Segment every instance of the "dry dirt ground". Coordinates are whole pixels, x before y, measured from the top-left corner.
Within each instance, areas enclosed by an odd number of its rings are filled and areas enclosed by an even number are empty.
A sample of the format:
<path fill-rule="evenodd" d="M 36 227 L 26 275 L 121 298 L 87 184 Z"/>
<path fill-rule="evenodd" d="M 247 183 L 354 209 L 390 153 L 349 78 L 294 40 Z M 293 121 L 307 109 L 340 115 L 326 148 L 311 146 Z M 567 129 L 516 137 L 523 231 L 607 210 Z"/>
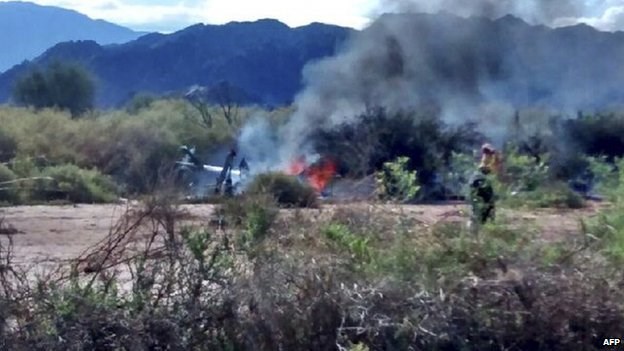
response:
<path fill-rule="evenodd" d="M 14 250 L 14 263 L 33 269 L 39 268 L 75 258 L 107 236 L 110 230 L 128 207 L 120 205 L 77 205 L 73 206 L 29 206 L 0 208 L 0 219 L 4 220 L 2 236 L 6 236 L 7 232 L 13 232 Z M 515 223 L 523 222 L 532 226 L 540 231 L 542 240 L 564 240 L 568 236 L 579 232 L 579 219 L 594 216 L 603 205 L 592 202 L 589 207 L 581 210 L 543 210 L 515 212 L 500 211 L 499 217 L 503 222 L 513 218 Z M 424 227 L 447 221 L 465 221 L 467 207 L 462 204 L 399 206 L 374 205 L 362 203 L 327 205 L 317 210 L 305 210 L 312 216 L 331 215 L 336 209 L 346 207 L 350 210 L 365 210 L 372 206 L 381 207 L 385 213 L 407 216 Z M 182 208 L 188 212 L 199 222 L 208 222 L 214 209 L 214 205 L 186 205 Z"/>

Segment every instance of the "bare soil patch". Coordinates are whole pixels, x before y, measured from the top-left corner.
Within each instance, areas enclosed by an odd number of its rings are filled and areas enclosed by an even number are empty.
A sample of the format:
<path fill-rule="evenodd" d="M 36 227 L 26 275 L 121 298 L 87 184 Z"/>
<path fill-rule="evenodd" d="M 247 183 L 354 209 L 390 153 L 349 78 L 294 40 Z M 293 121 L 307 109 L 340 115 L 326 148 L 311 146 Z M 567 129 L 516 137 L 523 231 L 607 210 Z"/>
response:
<path fill-rule="evenodd" d="M 105 237 L 128 208 L 124 205 L 70 205 L 68 206 L 31 206 L 9 207 L 0 209 L 0 217 L 12 232 L 0 235 L 13 234 L 15 263 L 27 267 L 35 268 L 76 258 Z M 353 212 L 381 211 L 389 217 L 409 218 L 410 222 L 425 229 L 439 223 L 447 221 L 460 222 L 467 221 L 467 208 L 465 204 L 455 203 L 436 205 L 382 205 L 362 202 L 346 204 L 327 204 L 319 209 L 301 210 L 297 213 L 320 220 L 330 219 L 337 211 L 346 210 Z M 579 232 L 579 219 L 594 216 L 604 204 L 591 204 L 587 208 L 579 210 L 552 210 L 518 211 L 504 210 L 499 212 L 500 220 L 514 224 L 527 224 L 540 232 L 540 238 L 546 241 L 564 240 L 568 237 Z M 214 205 L 182 205 L 193 223 L 209 223 L 212 218 Z M 294 211 L 284 210 L 286 215 Z"/>

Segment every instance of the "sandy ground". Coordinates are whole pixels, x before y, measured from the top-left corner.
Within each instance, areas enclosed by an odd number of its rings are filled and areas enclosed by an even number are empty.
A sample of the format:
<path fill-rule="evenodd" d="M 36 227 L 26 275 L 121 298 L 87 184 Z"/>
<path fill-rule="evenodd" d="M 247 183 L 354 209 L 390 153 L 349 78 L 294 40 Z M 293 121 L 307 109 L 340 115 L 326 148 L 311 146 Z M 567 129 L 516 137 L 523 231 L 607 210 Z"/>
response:
<path fill-rule="evenodd" d="M 14 263 L 33 268 L 44 266 L 75 258 L 107 236 L 110 230 L 126 210 L 126 206 L 114 205 L 78 205 L 74 206 L 33 206 L 0 208 L 0 218 L 4 219 L 3 228 L 12 228 L 14 245 Z M 598 211 L 600 204 L 593 204 L 588 208 L 581 210 L 543 210 L 512 213 L 516 222 L 524 222 L 539 228 L 542 240 L 564 240 L 568 236 L 578 232 L 580 218 L 590 217 Z M 445 204 L 443 205 L 415 206 L 388 206 L 385 210 L 392 214 L 408 216 L 425 227 L 439 222 L 452 220 L 464 221 L 466 208 L 463 204 Z M 207 222 L 214 208 L 214 205 L 188 205 L 183 207 L 197 220 Z M 363 202 L 345 205 L 325 205 L 321 210 L 307 210 L 313 215 L 332 212 L 341 207 L 352 209 L 364 209 L 370 205 Z M 511 213 L 503 211 L 499 215 L 503 218 L 509 218 Z"/>

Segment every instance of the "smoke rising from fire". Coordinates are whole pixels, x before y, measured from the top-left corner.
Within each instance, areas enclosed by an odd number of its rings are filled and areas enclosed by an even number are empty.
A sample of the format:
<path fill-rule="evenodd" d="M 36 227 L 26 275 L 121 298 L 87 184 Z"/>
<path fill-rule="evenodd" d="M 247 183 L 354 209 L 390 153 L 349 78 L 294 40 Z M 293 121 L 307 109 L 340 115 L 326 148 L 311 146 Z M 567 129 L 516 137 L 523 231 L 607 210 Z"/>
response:
<path fill-rule="evenodd" d="M 266 145 L 284 163 L 302 154 L 313 154 L 314 148 L 309 138 L 318 129 L 330 129 L 342 123 L 356 123 L 359 116 L 371 107 L 385 107 L 389 112 L 409 109 L 430 109 L 439 113 L 440 118 L 452 125 L 470 121 L 479 123 L 480 131 L 499 146 L 506 137 L 508 127 L 518 109 L 539 106 L 572 113 L 578 109 L 589 108 L 611 102 L 613 94 L 624 77 L 612 79 L 620 70 L 605 64 L 583 64 L 596 61 L 591 48 L 572 46 L 558 49 L 562 41 L 579 34 L 564 32 L 552 35 L 547 28 L 529 25 L 512 16 L 499 17 L 512 12 L 532 22 L 548 23 L 562 17 L 573 17 L 581 14 L 585 5 L 582 1 L 562 0 L 540 1 L 483 0 L 479 1 L 443 0 L 436 1 L 420 0 L 409 1 L 385 0 L 385 9 L 411 12 L 382 15 L 367 28 L 353 36 L 335 56 L 308 65 L 303 72 L 305 89 L 297 96 L 295 103 L 296 111 L 290 120 L 277 134 L 274 145 Z M 435 12 L 441 9 L 452 9 L 455 14 L 474 17 L 465 18 L 445 13 L 435 14 L 418 14 L 412 12 Z M 254 130 L 251 134 L 265 134 L 260 130 Z"/>
<path fill-rule="evenodd" d="M 543 24 L 550 25 L 562 18 L 581 17 L 586 11 L 587 3 L 582 0 L 477 0 L 473 1 L 457 0 L 382 0 L 377 11 L 384 12 L 421 13 L 437 13 L 441 11 L 446 11 L 464 17 L 480 16 L 495 19 L 510 14 L 518 17 L 532 24 Z"/>

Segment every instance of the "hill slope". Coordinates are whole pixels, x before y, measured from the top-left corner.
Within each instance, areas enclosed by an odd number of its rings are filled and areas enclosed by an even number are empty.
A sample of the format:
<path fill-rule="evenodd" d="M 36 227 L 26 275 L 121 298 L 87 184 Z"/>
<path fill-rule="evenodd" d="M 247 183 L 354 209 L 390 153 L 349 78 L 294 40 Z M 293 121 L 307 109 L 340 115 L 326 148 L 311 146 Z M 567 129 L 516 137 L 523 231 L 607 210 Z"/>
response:
<path fill-rule="evenodd" d="M 120 26 L 100 20 L 94 20 L 77 12 L 56 7 L 46 6 L 41 6 L 26 2 L 0 2 L 0 52 L 0 73 L 23 61 L 32 59 L 57 43 L 72 40 L 94 40 L 101 44 L 123 43 L 137 38 L 142 34 Z"/>
<path fill-rule="evenodd" d="M 211 86 L 222 81 L 226 81 L 252 95 L 260 98 L 265 104 L 279 104 L 291 101 L 294 95 L 301 87 L 301 70 L 308 61 L 334 54 L 337 46 L 347 38 L 351 30 L 346 28 L 317 24 L 292 29 L 276 20 L 261 20 L 254 22 L 234 22 L 224 25 L 195 25 L 172 34 L 149 34 L 126 44 L 111 46 L 102 46 L 92 41 L 67 42 L 56 45 L 33 61 L 37 64 L 45 64 L 57 59 L 80 61 L 95 73 L 99 84 L 97 98 L 99 106 L 109 106 L 119 104 L 136 92 L 164 93 L 183 90 L 193 85 Z M 33 64 L 29 62 L 15 67 L 0 76 L 0 101 L 7 101 L 13 81 Z"/>
<path fill-rule="evenodd" d="M 511 16 L 493 20 L 481 18 L 466 19 L 443 14 L 385 15 L 362 32 L 340 27 L 316 24 L 292 29 L 276 20 L 262 20 L 254 22 L 235 22 L 224 25 L 195 25 L 169 35 L 149 34 L 126 44 L 111 46 L 102 46 L 90 41 L 62 43 L 50 49 L 33 62 L 40 65 L 59 58 L 80 61 L 93 71 L 99 82 L 97 100 L 99 106 L 119 105 L 135 92 L 165 93 L 184 90 L 193 85 L 211 86 L 225 80 L 264 103 L 272 105 L 290 103 L 301 89 L 304 79 L 320 90 L 323 97 L 350 98 L 361 96 L 375 96 L 384 101 L 405 101 L 413 98 L 452 101 L 485 99 L 507 102 L 520 106 L 544 103 L 559 107 L 585 108 L 614 103 L 624 103 L 624 72 L 621 68 L 624 57 L 624 33 L 601 32 L 585 25 L 554 29 L 542 26 L 532 26 Z M 11 83 L 34 63 L 24 63 L 0 75 L 0 102 L 9 100 Z M 345 48 L 341 54 L 327 64 L 316 65 L 310 70 L 302 70 L 308 63 L 337 53 L 337 48 Z M 352 37 L 346 46 L 342 44 Z"/>

